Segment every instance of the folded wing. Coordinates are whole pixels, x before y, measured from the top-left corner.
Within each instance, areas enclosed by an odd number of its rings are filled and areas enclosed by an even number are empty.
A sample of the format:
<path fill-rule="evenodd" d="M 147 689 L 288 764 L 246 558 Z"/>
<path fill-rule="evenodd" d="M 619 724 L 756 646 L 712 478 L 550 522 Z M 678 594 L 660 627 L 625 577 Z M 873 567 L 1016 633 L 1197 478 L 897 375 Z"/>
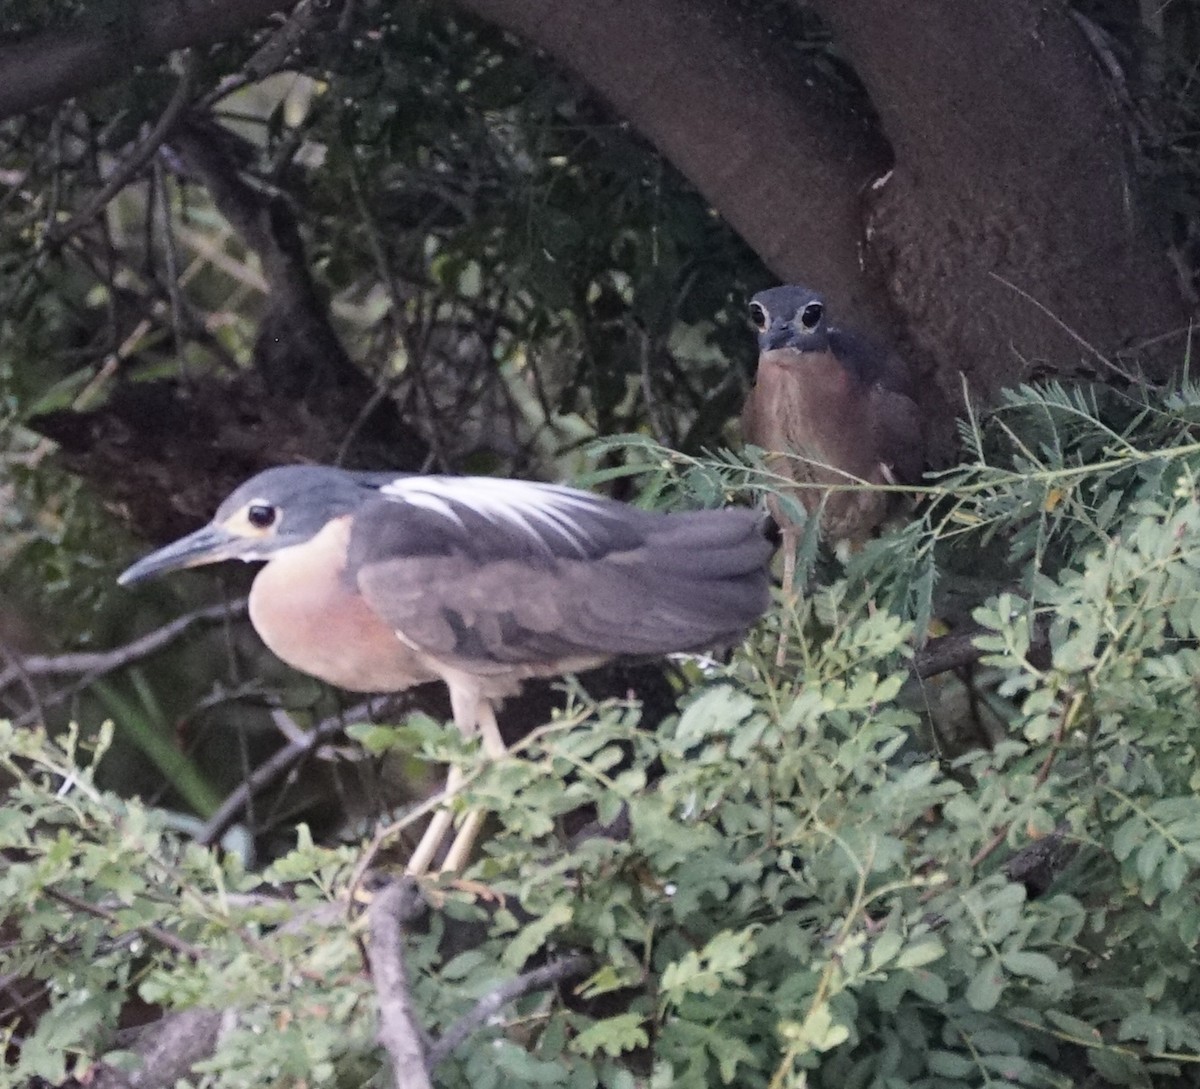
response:
<path fill-rule="evenodd" d="M 573 490 L 525 482 L 423 477 L 398 482 L 357 515 L 347 565 L 369 605 L 407 642 L 447 663 L 483 673 L 621 656 L 696 651 L 737 641 L 765 610 L 769 599 L 767 564 L 774 546 L 765 538 L 762 516 L 746 509 L 659 515 Z"/>

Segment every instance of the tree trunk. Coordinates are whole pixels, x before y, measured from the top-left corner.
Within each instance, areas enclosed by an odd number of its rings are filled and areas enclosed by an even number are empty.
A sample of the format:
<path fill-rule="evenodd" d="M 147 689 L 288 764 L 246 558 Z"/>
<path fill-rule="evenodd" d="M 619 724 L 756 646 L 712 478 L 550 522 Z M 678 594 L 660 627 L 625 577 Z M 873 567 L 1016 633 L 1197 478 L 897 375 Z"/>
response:
<path fill-rule="evenodd" d="M 911 346 L 934 363 L 946 397 L 956 401 L 959 369 L 984 395 L 1027 376 L 1035 365 L 1059 372 L 1079 362 L 1110 380 L 1120 362 L 1114 354 L 1188 325 L 1178 286 L 1138 207 L 1128 122 L 1079 25 L 1064 7 L 1014 0 L 999 5 L 985 0 L 817 0 L 875 104 L 897 159 L 893 174 L 877 192 L 870 218 L 870 257 L 884 270 L 888 295 L 902 315 Z M 1183 359 L 1181 338 L 1168 344 L 1169 360 Z"/>
<path fill-rule="evenodd" d="M 878 129 L 832 101 L 819 74 L 801 69 L 726 0 L 460 0 L 461 5 L 529 39 L 582 76 L 670 159 L 781 277 L 821 289 L 845 324 L 894 340 L 922 375 L 922 399 L 937 444 L 944 449 L 962 401 L 960 375 L 983 397 L 1034 372 L 1073 372 L 1081 362 L 1112 378 L 1116 351 L 1187 330 L 1187 316 L 1166 259 L 1141 221 L 1122 110 L 1081 29 L 1066 10 L 1034 0 L 817 0 L 813 7 L 824 16 L 878 111 Z M 894 169 L 884 183 L 876 183 L 891 143 Z M 1168 361 L 1184 358 L 1181 338 L 1168 343 Z"/>
<path fill-rule="evenodd" d="M 855 115 L 846 100 L 837 98 L 817 70 L 797 70 L 794 56 L 781 49 L 759 22 L 717 0 L 460 0 L 460 5 L 524 37 L 579 74 L 685 175 L 779 277 L 818 285 L 840 313 L 854 313 L 869 331 L 885 336 L 893 327 L 883 294 L 862 273 L 858 256 L 862 239 L 861 193 L 888 167 L 891 154 L 868 120 Z"/>

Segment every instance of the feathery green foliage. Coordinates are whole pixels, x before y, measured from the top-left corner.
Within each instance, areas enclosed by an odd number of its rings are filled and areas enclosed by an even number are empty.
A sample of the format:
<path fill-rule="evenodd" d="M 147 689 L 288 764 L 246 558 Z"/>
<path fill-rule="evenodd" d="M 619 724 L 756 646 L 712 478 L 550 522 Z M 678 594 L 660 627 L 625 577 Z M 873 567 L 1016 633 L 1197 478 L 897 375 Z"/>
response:
<path fill-rule="evenodd" d="M 434 1039 L 493 987 L 552 955 L 584 951 L 592 961 L 587 978 L 520 999 L 465 1041 L 435 1072 L 437 1086 L 695 1087 L 1188 1085 L 1200 1081 L 1200 906 L 1194 888 L 1200 857 L 1198 642 L 1200 635 L 1200 447 L 1190 435 L 1200 397 L 1191 387 L 1141 400 L 1054 388 L 1020 390 L 966 432 L 971 460 L 935 481 L 919 519 L 839 568 L 823 555 L 801 601 L 783 604 L 727 665 L 689 663 L 680 714 L 654 733 L 640 730 L 636 706 L 577 703 L 494 764 L 428 724 L 356 730 L 375 750 L 418 743 L 431 760 L 461 762 L 468 777 L 459 803 L 493 810 L 498 827 L 462 884 L 449 883 L 406 945 L 416 1008 Z M 0 737 L 12 788 L 0 835 L 9 862 L 0 889 L 11 910 L 0 970 L 35 981 L 49 1013 L 9 1028 L 21 1045 L 11 1078 L 60 1080 L 102 1054 L 122 1061 L 114 1024 L 131 994 L 171 1010 L 200 1006 L 228 1011 L 229 1029 L 199 1083 L 216 1086 L 384 1084 L 386 1063 L 374 1042 L 373 998 L 355 939 L 363 924 L 347 906 L 361 848 L 319 846 L 307 837 L 262 875 L 180 841 L 153 810 L 100 793 L 74 734 L 58 742 L 9 730 Z M 946 677 L 914 682 L 910 669 L 919 615 L 937 614 L 964 554 L 995 556 L 994 589 L 977 600 L 979 699 L 989 708 L 988 744 L 930 728 L 927 713 Z M 659 498 L 674 490 L 704 501 L 767 479 L 733 458 L 689 459 L 640 444 L 626 449 Z M 585 806 L 622 831 L 564 838 L 563 818 Z M 1021 865 L 1044 849 L 1052 859 L 1041 884 Z M 790 640 L 786 667 L 773 665 L 781 628 Z"/>

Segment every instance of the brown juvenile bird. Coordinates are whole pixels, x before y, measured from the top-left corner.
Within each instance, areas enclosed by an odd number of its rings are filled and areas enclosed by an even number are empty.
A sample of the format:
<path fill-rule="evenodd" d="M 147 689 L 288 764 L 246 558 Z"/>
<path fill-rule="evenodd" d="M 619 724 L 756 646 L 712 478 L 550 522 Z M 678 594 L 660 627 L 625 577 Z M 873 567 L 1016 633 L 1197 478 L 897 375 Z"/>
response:
<path fill-rule="evenodd" d="M 658 514 L 569 488 L 514 480 L 403 475 L 292 465 L 264 471 L 240 486 L 222 503 L 210 524 L 142 559 L 119 576 L 123 586 L 175 569 L 234 559 L 266 562 L 253 584 L 249 601 L 250 620 L 264 641 L 284 662 L 341 687 L 357 691 L 396 691 L 439 678 L 448 686 L 455 721 L 465 736 L 479 733 L 491 756 L 506 752 L 495 721 L 495 701 L 518 690 L 521 680 L 589 669 L 613 658 L 701 650 L 738 641 L 769 605 L 768 565 L 773 550 L 760 515 L 748 509 Z M 410 861 L 410 872 L 425 872 L 449 828 L 450 814 L 439 812 Z M 462 866 L 481 817 L 472 813 L 447 856 L 445 869 Z M 454 768 L 446 790 L 455 790 L 462 778 Z"/>
<path fill-rule="evenodd" d="M 910 484 L 920 480 L 924 459 L 920 414 L 912 395 L 911 378 L 902 359 L 828 323 L 823 297 L 800 285 L 785 285 L 756 293 L 749 305 L 760 348 L 756 383 L 742 411 L 742 433 L 746 442 L 767 450 L 767 466 L 776 473 L 801 485 Z M 810 486 L 791 489 L 791 495 L 812 515 L 819 514 L 822 533 L 833 543 L 861 544 L 904 502 L 900 494 L 890 490 L 835 490 Z M 792 591 L 797 531 L 776 500 L 768 505 L 783 531 L 785 593 Z"/>

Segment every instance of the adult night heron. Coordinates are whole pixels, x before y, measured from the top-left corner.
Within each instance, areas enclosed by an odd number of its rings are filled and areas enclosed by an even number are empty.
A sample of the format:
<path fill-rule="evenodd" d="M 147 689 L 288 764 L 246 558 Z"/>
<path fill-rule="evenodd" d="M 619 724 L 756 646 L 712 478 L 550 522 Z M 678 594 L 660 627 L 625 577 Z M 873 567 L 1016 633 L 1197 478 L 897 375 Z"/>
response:
<path fill-rule="evenodd" d="M 742 411 L 742 431 L 745 441 L 767 450 L 767 464 L 775 473 L 802 486 L 789 492 L 811 515 L 819 515 L 821 531 L 830 541 L 860 544 L 901 507 L 902 495 L 891 490 L 828 490 L 831 486 L 863 484 L 914 484 L 920 479 L 925 459 L 920 413 L 912 395 L 912 382 L 903 359 L 829 323 L 824 298 L 800 285 L 786 285 L 756 293 L 748 307 L 757 332 L 760 351 L 755 385 Z M 790 592 L 794 578 L 796 529 L 779 502 L 771 501 L 770 508 L 783 531 L 785 593 Z"/>
<path fill-rule="evenodd" d="M 448 686 L 455 723 L 466 736 L 478 732 L 493 757 L 506 752 L 495 719 L 495 701 L 516 691 L 524 679 L 588 669 L 616 657 L 697 651 L 738 641 L 768 607 L 770 544 L 761 517 L 748 509 L 657 514 L 566 487 L 503 479 L 397 475 L 314 466 L 269 468 L 240 486 L 222 503 L 210 524 L 138 561 L 119 577 L 123 586 L 172 570 L 231 559 L 267 562 L 254 580 L 249 601 L 250 620 L 268 647 L 288 664 L 340 687 L 356 691 L 396 691 L 439 678 Z M 436 815 L 410 862 L 410 873 L 427 870 L 450 826 L 446 809 Z M 446 858 L 447 870 L 463 865 L 481 818 L 472 814 Z M 451 792 L 462 780 L 455 768 L 446 787 Z"/>

